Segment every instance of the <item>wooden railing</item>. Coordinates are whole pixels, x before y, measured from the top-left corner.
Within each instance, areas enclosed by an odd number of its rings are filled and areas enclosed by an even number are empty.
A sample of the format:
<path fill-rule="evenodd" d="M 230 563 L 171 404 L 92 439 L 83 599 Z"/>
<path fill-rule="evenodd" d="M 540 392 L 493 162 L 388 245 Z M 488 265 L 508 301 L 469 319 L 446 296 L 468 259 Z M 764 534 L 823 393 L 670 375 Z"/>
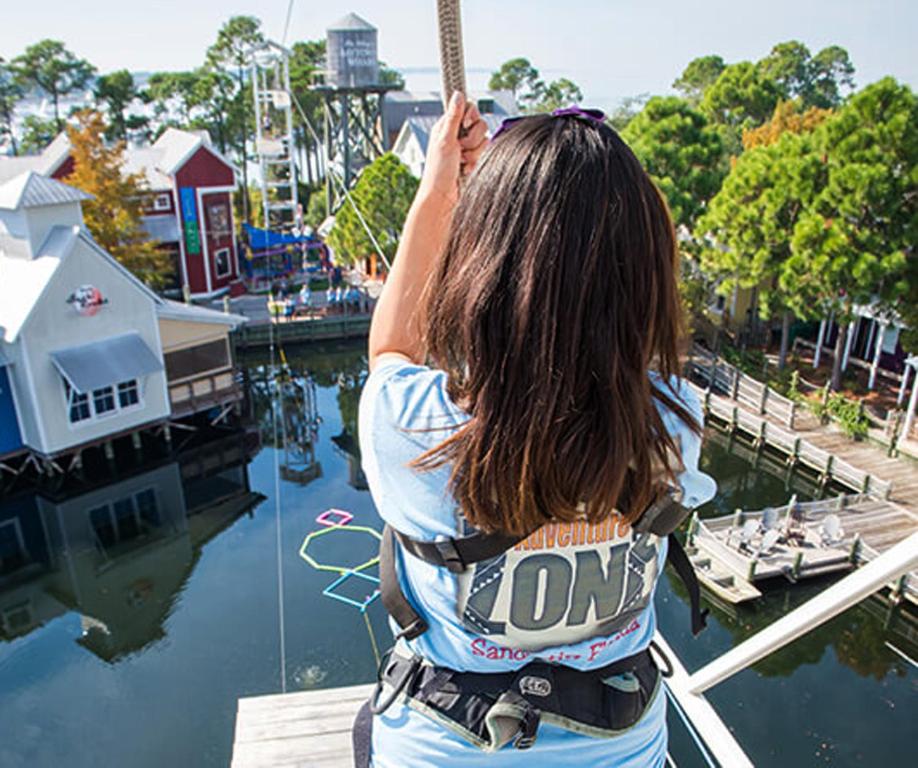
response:
<path fill-rule="evenodd" d="M 879 479 L 800 437 L 795 433 L 769 421 L 760 414 L 753 413 L 739 405 L 733 405 L 727 400 L 711 396 L 711 391 L 689 382 L 699 397 L 704 402 L 705 410 L 719 420 L 751 436 L 757 445 L 762 446 L 766 444 L 786 455 L 790 464 L 798 463 L 817 471 L 822 483 L 833 480 L 855 491 L 874 494 L 889 499 L 892 487 L 892 482 Z"/>
<path fill-rule="evenodd" d="M 695 349 L 687 364 L 686 373 L 689 377 L 694 376 L 707 383 L 707 391 L 715 391 L 726 396 L 747 408 L 762 415 L 770 415 L 793 430 L 797 413 L 797 403 L 773 390 L 767 385 L 744 373 L 734 366 L 716 358 L 705 351 Z"/>
<path fill-rule="evenodd" d="M 175 383 L 169 382 L 169 393 L 173 417 L 189 415 L 231 401 L 241 399 L 242 391 L 235 372 L 231 367 Z"/>

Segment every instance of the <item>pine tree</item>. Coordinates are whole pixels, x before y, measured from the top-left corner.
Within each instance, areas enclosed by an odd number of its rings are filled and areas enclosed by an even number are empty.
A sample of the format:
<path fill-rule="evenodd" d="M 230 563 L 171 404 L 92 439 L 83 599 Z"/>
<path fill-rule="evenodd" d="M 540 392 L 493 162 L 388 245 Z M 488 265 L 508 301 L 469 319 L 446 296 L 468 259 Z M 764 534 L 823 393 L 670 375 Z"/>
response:
<path fill-rule="evenodd" d="M 408 168 L 391 153 L 387 153 L 376 160 L 362 172 L 350 195 L 356 204 L 386 257 L 391 261 L 394 257 L 403 225 L 418 185 Z M 337 213 L 334 226 L 327 240 L 339 259 L 352 263 L 374 253 L 376 249 L 350 203 L 345 201 Z"/>
<path fill-rule="evenodd" d="M 146 236 L 141 224 L 142 200 L 142 177 L 138 174 L 125 175 L 123 171 L 125 145 L 122 141 L 112 146 L 106 146 L 103 137 L 107 127 L 100 113 L 89 109 L 76 114 L 77 125 L 67 128 L 75 170 L 66 182 L 93 196 L 82 204 L 85 224 L 97 243 L 139 278 L 153 288 L 160 288 L 169 281 L 173 268 L 171 256 Z"/>

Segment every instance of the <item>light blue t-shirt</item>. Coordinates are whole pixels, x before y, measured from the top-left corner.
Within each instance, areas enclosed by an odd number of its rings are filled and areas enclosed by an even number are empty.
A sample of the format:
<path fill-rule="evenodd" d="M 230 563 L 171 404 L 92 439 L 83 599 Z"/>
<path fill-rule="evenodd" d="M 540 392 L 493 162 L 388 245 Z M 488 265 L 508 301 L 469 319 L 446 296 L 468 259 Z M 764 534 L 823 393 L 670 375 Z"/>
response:
<path fill-rule="evenodd" d="M 655 630 L 653 591 L 666 556 L 666 541 L 651 534 L 636 534 L 621 517 L 614 515 L 602 524 L 549 524 L 494 561 L 476 565 L 460 576 L 400 552 L 398 565 L 401 588 L 430 628 L 420 637 L 404 645 L 433 664 L 464 671 L 499 672 L 516 669 L 537 658 L 581 669 L 601 667 L 647 648 Z M 418 472 L 409 463 L 444 439 L 468 417 L 447 395 L 446 373 L 392 357 L 383 359 L 368 377 L 361 397 L 359 430 L 363 467 L 379 514 L 390 526 L 412 537 L 425 540 L 463 535 L 463 525 L 448 489 L 449 467 Z M 614 740 L 591 739 L 543 723 L 535 746 L 523 753 L 508 747 L 495 754 L 484 754 L 416 712 L 396 704 L 374 723 L 374 766 L 477 766 L 500 768 L 526 761 L 528 765 L 654 766 L 665 757 L 664 696 L 658 695 L 639 724 Z M 715 482 L 697 469 L 701 441 L 673 414 L 659 406 L 666 427 L 681 445 L 684 470 L 679 476 L 685 506 L 694 507 L 714 496 Z M 675 393 L 700 423 L 702 416 L 699 402 L 684 384 Z"/>

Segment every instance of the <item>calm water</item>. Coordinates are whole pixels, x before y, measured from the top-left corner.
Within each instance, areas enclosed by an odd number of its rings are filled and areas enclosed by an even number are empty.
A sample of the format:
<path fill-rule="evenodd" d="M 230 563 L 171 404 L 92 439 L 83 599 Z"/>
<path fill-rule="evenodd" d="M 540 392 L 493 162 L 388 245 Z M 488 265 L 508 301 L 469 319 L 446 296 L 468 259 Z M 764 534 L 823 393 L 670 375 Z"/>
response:
<path fill-rule="evenodd" d="M 331 506 L 351 511 L 359 524 L 380 528 L 356 455 L 356 411 L 365 369 L 359 346 L 287 353 L 292 368 L 311 372 L 315 388 L 289 384 L 275 442 L 269 394 L 259 381 L 266 359 L 249 359 L 257 427 L 247 434 L 228 434 L 206 444 L 189 443 L 178 457 L 121 469 L 120 479 L 96 489 L 39 496 L 24 491 L 0 500 L 0 766 L 225 766 L 229 761 L 237 697 L 288 690 L 368 682 L 375 672 L 375 646 L 386 647 L 388 634 L 378 601 L 363 615 L 353 607 L 321 595 L 336 575 L 311 568 L 297 555 L 305 534 L 319 528 L 314 518 Z M 917 657 L 915 622 L 870 600 L 712 691 L 711 699 L 758 766 L 901 765 L 910 763 L 918 675 L 889 645 Z M 752 609 L 714 609 L 709 629 L 698 640 L 690 638 L 683 596 L 665 577 L 657 595 L 661 629 L 691 670 L 781 615 L 826 585 L 776 586 Z M 707 439 L 704 468 L 719 480 L 720 492 L 707 513 L 785 502 L 792 491 L 805 498 L 815 490 L 806 478 L 788 477 L 778 463 L 763 459 L 715 432 Z M 367 534 L 338 532 L 316 539 L 308 551 L 323 564 L 355 565 L 371 556 L 376 542 Z M 284 599 L 279 602 L 276 518 L 279 514 Z M 346 583 L 340 592 L 361 601 L 369 590 L 359 583 Z M 686 737 L 674 728 L 673 747 L 678 756 Z M 286 659 L 281 660 L 281 621 Z M 282 478 L 276 487 L 275 462 Z"/>

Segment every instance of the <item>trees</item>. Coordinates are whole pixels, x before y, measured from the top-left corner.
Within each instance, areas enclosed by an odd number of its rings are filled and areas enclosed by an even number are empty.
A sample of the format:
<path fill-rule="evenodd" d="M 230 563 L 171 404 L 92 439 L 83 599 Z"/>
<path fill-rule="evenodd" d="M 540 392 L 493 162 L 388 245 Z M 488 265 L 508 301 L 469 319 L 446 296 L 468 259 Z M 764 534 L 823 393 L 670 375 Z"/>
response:
<path fill-rule="evenodd" d="M 915 274 L 907 259 L 918 236 L 918 100 L 909 87 L 887 77 L 855 94 L 836 115 L 817 129 L 818 150 L 826 169 L 825 182 L 794 230 L 792 254 L 782 280 L 796 307 L 821 306 L 833 310 L 841 323 L 851 318 L 853 304 L 876 302 L 891 309 L 909 301 L 909 268 Z M 845 341 L 845 332 L 838 335 L 831 387 L 838 389 L 841 377 L 840 360 Z"/>
<path fill-rule="evenodd" d="M 492 73 L 488 87 L 492 90 L 509 90 L 520 105 L 523 111 L 533 113 L 551 111 L 560 107 L 565 107 L 582 100 L 583 96 L 578 86 L 568 78 L 561 78 L 547 84 L 540 79 L 539 71 L 525 58 L 520 57 L 504 62 L 497 71 Z"/>
<path fill-rule="evenodd" d="M 386 153 L 364 169 L 350 194 L 384 253 L 390 261 L 394 258 L 403 224 L 419 183 L 406 166 L 390 153 Z M 353 206 L 346 202 L 337 213 L 334 226 L 327 240 L 339 258 L 351 263 L 370 255 L 376 250 L 354 210 Z"/>
<path fill-rule="evenodd" d="M 27 115 L 23 121 L 21 139 L 19 145 L 20 151 L 25 154 L 35 154 L 41 152 L 55 137 L 57 133 L 57 124 L 53 119 L 47 120 L 41 118 L 36 115 Z"/>
<path fill-rule="evenodd" d="M 525 94 L 535 92 L 539 79 L 539 72 L 526 58 L 518 57 L 505 62 L 491 75 L 488 86 L 489 90 L 509 90 L 515 98 L 524 96 Z"/>
<path fill-rule="evenodd" d="M 123 175 L 124 142 L 108 147 L 103 140 L 106 126 L 102 115 L 95 111 L 85 110 L 76 114 L 77 126 L 67 128 L 75 170 L 68 179 L 69 183 L 94 197 L 83 203 L 84 221 L 97 243 L 138 277 L 152 287 L 160 287 L 167 282 L 173 265 L 169 254 L 159 249 L 157 244 L 148 240 L 141 226 L 141 175 Z"/>
<path fill-rule="evenodd" d="M 142 116 L 128 114 L 128 109 L 135 99 L 139 99 L 141 95 L 135 84 L 133 77 L 129 71 L 122 69 L 99 77 L 95 83 L 94 95 L 97 102 L 105 108 L 108 120 L 108 129 L 105 137 L 111 141 L 128 139 L 128 132 L 143 129 L 148 121 Z"/>
<path fill-rule="evenodd" d="M 323 103 L 321 95 L 311 88 L 317 74 L 321 71 L 325 57 L 325 40 L 296 42 L 292 47 L 289 64 L 291 87 L 296 102 L 303 111 L 304 115 L 297 109 L 294 113 L 294 122 L 297 144 L 305 153 L 306 181 L 311 184 L 320 177 L 320 149 L 312 132 L 305 124 L 304 116 L 318 132 L 323 120 Z"/>
<path fill-rule="evenodd" d="M 757 64 L 763 77 L 775 83 L 781 92 L 783 99 L 799 99 L 804 108 L 811 107 L 828 108 L 837 107 L 842 101 L 841 88 L 852 88 L 854 69 L 846 50 L 838 46 L 829 46 L 813 56 L 805 45 L 798 41 L 787 41 L 774 46 L 769 54 Z"/>
<path fill-rule="evenodd" d="M 907 315 L 915 269 L 906 258 L 918 233 L 918 171 L 918 100 L 908 87 L 888 78 L 864 89 L 809 133 L 784 132 L 777 141 L 748 150 L 737 161 L 697 228 L 711 237 L 701 259 L 708 274 L 722 278 L 724 291 L 736 285 L 757 290 L 764 315 L 785 312 L 782 351 L 786 351 L 789 314 L 815 319 L 833 312 L 843 331 L 837 337 L 832 386 L 839 388 L 846 327 L 856 304 L 875 303 Z"/>
<path fill-rule="evenodd" d="M 781 279 L 791 255 L 794 230 L 807 207 L 815 197 L 824 171 L 818 155 L 811 150 L 811 137 L 788 133 L 773 144 L 752 149 L 740 156 L 704 215 L 698 222 L 698 231 L 707 237 L 701 259 L 706 274 L 721 280 L 721 291 L 730 292 L 735 286 L 755 291 L 757 305 L 752 309 L 767 318 L 778 315 L 782 317 L 782 340 L 779 367 L 784 368 L 790 325 L 790 311 L 796 310 L 797 315 L 806 318 L 812 311 L 794 302 L 787 285 Z"/>
<path fill-rule="evenodd" d="M 781 101 L 775 108 L 771 120 L 757 127 L 743 130 L 742 142 L 744 150 L 775 143 L 785 132 L 798 133 L 810 132 L 832 115 L 832 110 L 812 107 L 801 113 L 801 107 L 794 101 Z"/>
<path fill-rule="evenodd" d="M 577 85 L 567 78 L 561 78 L 542 88 L 537 103 L 533 105 L 533 112 L 547 112 L 581 102 L 583 98 L 583 94 Z"/>
<path fill-rule="evenodd" d="M 715 82 L 726 67 L 724 60 L 718 55 L 708 55 L 691 60 L 681 75 L 672 84 L 675 89 L 680 92 L 689 103 L 697 106 L 703 97 L 706 90 Z"/>
<path fill-rule="evenodd" d="M 728 66 L 722 71 L 715 82 L 706 89 L 701 104 L 702 110 L 715 122 L 736 128 L 751 124 L 760 124 L 770 117 L 781 95 L 781 91 L 774 81 L 767 79 L 756 65 L 750 62 L 740 62 Z"/>
<path fill-rule="evenodd" d="M 617 131 L 622 132 L 633 119 L 639 114 L 651 97 L 650 93 L 644 93 L 636 95 L 624 97 L 609 117 L 609 122 Z"/>
<path fill-rule="evenodd" d="M 55 127 L 58 132 L 63 129 L 63 121 L 60 116 L 59 102 L 61 98 L 86 86 L 96 71 L 88 61 L 78 58 L 59 41 L 46 39 L 25 48 L 24 53 L 14 58 L 12 63 L 19 83 L 26 87 L 37 87 L 49 96 L 53 102 Z"/>
<path fill-rule="evenodd" d="M 22 98 L 23 93 L 21 85 L 17 82 L 13 68 L 0 56 L 0 139 L 8 137 L 14 154 L 18 153 L 17 144 L 13 128 L 13 118 L 17 102 Z"/>
<path fill-rule="evenodd" d="M 249 53 L 252 47 L 264 42 L 260 19 L 253 16 L 233 16 L 219 30 L 216 42 L 207 50 L 207 64 L 212 69 L 233 74 L 236 85 L 236 92 L 220 106 L 225 109 L 224 116 L 229 125 L 229 132 L 232 137 L 231 143 L 237 150 L 243 178 L 243 208 L 244 218 L 248 219 L 248 177 L 247 172 L 249 123 L 248 92 L 246 85 L 246 68 Z"/>
<path fill-rule="evenodd" d="M 622 135 L 647 170 L 667 197 L 675 222 L 689 232 L 693 230 L 695 220 L 719 188 L 725 174 L 722 158 L 721 140 L 716 132 L 709 127 L 705 118 L 685 101 L 676 97 L 653 97 L 644 108 L 625 128 Z"/>

